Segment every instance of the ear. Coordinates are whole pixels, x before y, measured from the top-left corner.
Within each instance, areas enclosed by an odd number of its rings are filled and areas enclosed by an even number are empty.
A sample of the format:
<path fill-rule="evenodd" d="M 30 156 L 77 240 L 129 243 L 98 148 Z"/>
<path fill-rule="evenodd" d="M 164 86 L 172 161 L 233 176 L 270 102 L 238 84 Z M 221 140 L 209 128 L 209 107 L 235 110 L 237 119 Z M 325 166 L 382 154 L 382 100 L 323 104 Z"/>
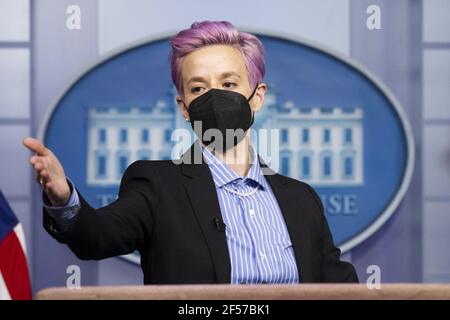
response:
<path fill-rule="evenodd" d="M 265 93 L 267 89 L 267 85 L 264 83 L 260 83 L 257 88 L 253 98 L 252 97 L 251 104 L 250 104 L 253 111 L 256 112 L 262 107 L 264 103 Z"/>
<path fill-rule="evenodd" d="M 176 96 L 176 101 L 178 105 L 180 111 L 184 119 L 189 119 L 189 114 L 188 109 L 181 96 L 179 95 Z"/>

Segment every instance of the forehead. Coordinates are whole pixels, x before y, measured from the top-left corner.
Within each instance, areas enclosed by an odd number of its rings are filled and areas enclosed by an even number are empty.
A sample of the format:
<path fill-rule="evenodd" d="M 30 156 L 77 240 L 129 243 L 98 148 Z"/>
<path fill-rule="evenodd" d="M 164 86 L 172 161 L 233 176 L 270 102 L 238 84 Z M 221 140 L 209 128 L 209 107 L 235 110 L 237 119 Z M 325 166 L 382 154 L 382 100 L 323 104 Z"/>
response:
<path fill-rule="evenodd" d="M 205 47 L 199 48 L 185 56 L 181 63 L 181 74 L 183 82 L 187 81 L 192 77 L 201 77 L 206 78 L 219 76 L 224 73 L 233 72 L 237 73 L 242 77 L 246 77 L 246 69 L 243 57 L 239 50 L 231 46 L 225 45 L 211 45 Z"/>

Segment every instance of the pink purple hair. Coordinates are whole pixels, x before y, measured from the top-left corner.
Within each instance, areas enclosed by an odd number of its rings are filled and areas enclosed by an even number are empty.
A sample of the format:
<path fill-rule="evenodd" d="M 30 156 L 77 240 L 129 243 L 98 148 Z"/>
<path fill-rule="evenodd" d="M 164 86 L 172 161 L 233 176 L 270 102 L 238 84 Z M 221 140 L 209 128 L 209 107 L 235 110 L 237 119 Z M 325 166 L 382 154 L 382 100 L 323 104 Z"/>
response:
<path fill-rule="evenodd" d="M 197 49 L 210 45 L 215 45 L 220 44 L 225 45 L 229 45 L 239 50 L 243 56 L 247 70 L 250 84 L 253 87 L 262 82 L 265 72 L 264 49 L 262 44 L 258 38 L 251 34 L 237 31 L 235 27 L 230 22 L 224 21 L 204 21 L 193 23 L 190 28 L 181 31 L 170 39 L 171 49 L 170 59 L 172 80 L 179 93 L 182 93 L 181 68 L 181 64 L 183 57 Z"/>

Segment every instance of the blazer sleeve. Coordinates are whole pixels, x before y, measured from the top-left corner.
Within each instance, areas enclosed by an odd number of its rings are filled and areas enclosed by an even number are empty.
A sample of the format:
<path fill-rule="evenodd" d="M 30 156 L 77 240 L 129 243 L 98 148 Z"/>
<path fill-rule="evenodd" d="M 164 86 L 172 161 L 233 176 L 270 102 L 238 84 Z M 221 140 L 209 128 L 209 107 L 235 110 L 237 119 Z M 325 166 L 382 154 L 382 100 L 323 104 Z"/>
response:
<path fill-rule="evenodd" d="M 158 191 L 157 182 L 151 166 L 145 165 L 145 161 L 137 161 L 128 167 L 122 178 L 119 190 L 118 199 L 107 206 L 97 209 L 92 208 L 80 194 L 80 208 L 75 221 L 67 231 L 58 230 L 58 226 L 53 219 L 46 211 L 44 206 L 44 227 L 50 235 L 59 241 L 68 245 L 78 258 L 85 260 L 93 259 L 97 260 L 119 255 L 127 254 L 140 249 L 151 236 L 153 223 L 153 217 L 158 201 Z"/>
<path fill-rule="evenodd" d="M 324 208 L 321 200 L 314 189 L 311 186 L 307 185 L 309 190 L 320 209 L 321 245 L 321 252 L 322 260 L 321 258 L 320 282 L 331 283 L 357 283 L 359 282 L 357 274 L 352 264 L 344 261 L 340 261 L 341 250 L 335 246 L 329 226 L 324 213 Z"/>

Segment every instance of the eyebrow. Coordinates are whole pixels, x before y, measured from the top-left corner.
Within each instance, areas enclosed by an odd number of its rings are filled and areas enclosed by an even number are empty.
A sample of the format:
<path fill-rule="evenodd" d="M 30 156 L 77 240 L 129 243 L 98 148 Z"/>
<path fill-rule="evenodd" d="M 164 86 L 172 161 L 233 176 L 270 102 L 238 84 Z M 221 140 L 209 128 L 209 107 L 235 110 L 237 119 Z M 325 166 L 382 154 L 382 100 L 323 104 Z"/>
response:
<path fill-rule="evenodd" d="M 238 73 L 231 71 L 227 72 L 225 72 L 220 75 L 220 79 L 222 79 L 226 78 L 230 76 L 237 76 L 238 78 L 242 78 L 241 77 Z M 191 78 L 187 81 L 187 85 L 188 84 L 192 82 L 206 82 L 206 81 L 203 77 L 199 76 L 195 76 Z"/>
<path fill-rule="evenodd" d="M 233 75 L 239 77 L 237 78 L 241 78 L 241 77 L 238 73 L 231 71 L 229 72 L 225 72 L 221 74 L 221 79 L 226 78 Z"/>
<path fill-rule="evenodd" d="M 192 82 L 206 82 L 204 78 L 199 76 L 195 76 L 197 77 L 193 77 L 188 80 L 187 83 L 188 84 Z"/>

